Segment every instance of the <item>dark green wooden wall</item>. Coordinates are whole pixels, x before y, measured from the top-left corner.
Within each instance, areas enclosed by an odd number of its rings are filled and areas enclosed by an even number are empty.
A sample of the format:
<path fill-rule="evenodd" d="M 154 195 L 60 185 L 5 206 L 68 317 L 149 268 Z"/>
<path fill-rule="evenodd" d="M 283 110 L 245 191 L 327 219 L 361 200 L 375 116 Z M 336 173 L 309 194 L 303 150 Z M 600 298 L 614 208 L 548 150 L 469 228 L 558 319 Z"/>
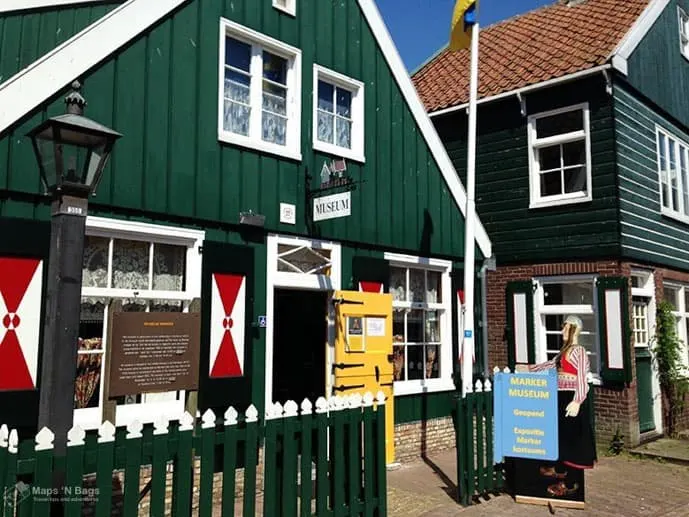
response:
<path fill-rule="evenodd" d="M 661 214 L 661 207 L 656 142 L 656 125 L 685 142 L 689 142 L 689 132 L 666 116 L 622 82 L 616 82 L 614 90 L 615 122 L 618 164 L 622 250 L 623 256 L 639 261 L 664 265 L 689 271 L 689 225 Z"/>
<path fill-rule="evenodd" d="M 689 88 L 689 61 L 681 54 L 679 36 L 678 6 L 680 6 L 689 14 L 689 0 L 671 0 L 661 15 L 628 59 L 628 79 L 630 83 L 653 102 L 685 125 L 689 126 L 689 97 L 686 93 Z"/>
<path fill-rule="evenodd" d="M 106 1 L 92 5 L 65 7 L 57 9 L 19 11 L 0 15 L 0 84 L 22 69 L 26 67 L 76 34 L 92 23 L 105 15 L 122 2 L 115 0 Z"/>
<path fill-rule="evenodd" d="M 236 223 L 240 212 L 250 209 L 266 215 L 266 229 L 304 234 L 304 178 L 308 170 L 316 183 L 326 155 L 312 151 L 312 75 L 314 62 L 365 82 L 366 116 L 366 165 L 347 162 L 354 179 L 366 181 L 352 195 L 352 217 L 320 222 L 315 233 L 319 237 L 361 242 L 428 255 L 432 254 L 458 258 L 463 255 L 463 219 L 419 130 L 355 0 L 339 1 L 299 0 L 296 19 L 273 8 L 271 0 L 193 0 L 84 76 L 84 93 L 89 103 L 86 115 L 125 134 L 117 144 L 96 200 L 105 206 L 125 208 L 148 214 L 173 214 L 191 219 Z M 302 162 L 288 160 L 217 142 L 218 77 L 218 34 L 220 17 L 225 17 L 302 49 Z M 25 132 L 45 117 L 63 112 L 63 90 L 48 105 L 0 137 L 0 189 L 22 193 L 34 193 L 39 190 L 35 162 Z M 279 223 L 279 202 L 297 204 L 297 226 Z M 30 208 L 5 205 L 3 215 L 26 215 Z"/>
<path fill-rule="evenodd" d="M 602 76 L 526 94 L 527 115 L 589 101 L 590 105 L 593 198 L 591 202 L 554 207 L 530 209 L 527 118 L 521 115 L 517 96 L 480 106 L 478 114 L 479 135 L 477 156 L 476 193 L 477 211 L 492 241 L 494 253 L 499 264 L 611 256 L 619 252 L 615 174 L 615 149 L 611 98 L 606 92 Z M 435 118 L 434 122 L 463 181 L 466 176 L 467 117 L 463 111 Z"/>

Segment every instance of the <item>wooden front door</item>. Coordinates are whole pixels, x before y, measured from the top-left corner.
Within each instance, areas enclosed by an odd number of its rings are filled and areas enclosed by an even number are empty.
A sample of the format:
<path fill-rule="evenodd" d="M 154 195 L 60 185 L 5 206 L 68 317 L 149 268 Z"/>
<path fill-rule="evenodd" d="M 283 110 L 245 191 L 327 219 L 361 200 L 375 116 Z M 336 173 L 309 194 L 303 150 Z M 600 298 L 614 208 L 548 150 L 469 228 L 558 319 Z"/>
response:
<path fill-rule="evenodd" d="M 653 397 L 653 379 L 652 356 L 649 344 L 649 326 L 648 303 L 647 299 L 635 297 L 633 301 L 633 338 L 635 354 L 637 381 L 637 390 L 640 434 L 655 430 L 654 406 Z"/>
<path fill-rule="evenodd" d="M 334 378 L 333 395 L 364 394 L 369 391 L 375 396 L 381 390 L 386 398 L 386 463 L 394 462 L 394 413 L 392 347 L 392 295 L 351 291 L 335 291 L 333 299 L 336 310 L 336 329 L 335 352 L 333 368 Z"/>

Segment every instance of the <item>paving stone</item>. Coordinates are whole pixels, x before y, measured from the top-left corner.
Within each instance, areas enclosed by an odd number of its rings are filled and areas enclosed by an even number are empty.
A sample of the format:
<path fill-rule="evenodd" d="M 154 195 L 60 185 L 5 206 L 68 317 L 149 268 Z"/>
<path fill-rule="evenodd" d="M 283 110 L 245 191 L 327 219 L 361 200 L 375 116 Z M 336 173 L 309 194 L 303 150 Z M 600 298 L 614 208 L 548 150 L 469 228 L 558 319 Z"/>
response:
<path fill-rule="evenodd" d="M 555 508 L 555 516 L 563 517 L 689 517 L 689 467 L 647 459 L 640 459 L 626 455 L 601 458 L 594 469 L 586 474 L 586 488 L 587 510 L 579 510 Z M 388 473 L 389 498 L 388 503 L 390 517 L 441 517 L 446 516 L 479 517 L 508 516 L 523 517 L 540 516 L 549 517 L 548 507 L 515 503 L 509 495 L 500 495 L 466 508 L 461 507 L 454 501 L 456 477 L 454 451 L 449 451 L 412 464 L 408 464 L 396 471 Z"/>

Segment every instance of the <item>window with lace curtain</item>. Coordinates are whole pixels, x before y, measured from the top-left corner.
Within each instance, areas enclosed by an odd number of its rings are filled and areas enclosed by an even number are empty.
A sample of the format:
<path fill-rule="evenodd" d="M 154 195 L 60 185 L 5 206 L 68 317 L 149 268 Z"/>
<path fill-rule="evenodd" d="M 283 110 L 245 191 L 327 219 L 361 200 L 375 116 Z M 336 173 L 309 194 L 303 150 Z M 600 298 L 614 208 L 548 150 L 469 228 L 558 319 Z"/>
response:
<path fill-rule="evenodd" d="M 301 50 L 225 19 L 221 19 L 222 43 L 220 47 L 219 124 L 219 140 L 294 159 L 301 159 L 300 145 L 301 75 Z"/>
<path fill-rule="evenodd" d="M 92 417 L 98 417 L 102 400 L 102 377 L 104 373 L 105 349 L 109 303 L 120 301 L 124 312 L 187 312 L 193 298 L 199 296 L 200 260 L 196 248 L 202 239 L 194 240 L 191 234 L 188 242 L 165 241 L 163 236 L 159 241 L 132 231 L 131 236 L 119 232 L 114 236 L 108 236 L 106 231 L 96 231 L 90 235 L 88 226 L 84 249 L 82 273 L 82 293 L 74 406 L 76 410 L 75 419 L 83 426 L 89 427 Z M 183 392 L 135 394 L 117 399 L 118 405 L 126 406 L 150 403 L 183 403 Z"/>
<path fill-rule="evenodd" d="M 314 64 L 314 109 L 313 122 L 314 148 L 318 150 L 357 161 L 364 162 L 364 86 L 361 82 L 320 66 Z"/>

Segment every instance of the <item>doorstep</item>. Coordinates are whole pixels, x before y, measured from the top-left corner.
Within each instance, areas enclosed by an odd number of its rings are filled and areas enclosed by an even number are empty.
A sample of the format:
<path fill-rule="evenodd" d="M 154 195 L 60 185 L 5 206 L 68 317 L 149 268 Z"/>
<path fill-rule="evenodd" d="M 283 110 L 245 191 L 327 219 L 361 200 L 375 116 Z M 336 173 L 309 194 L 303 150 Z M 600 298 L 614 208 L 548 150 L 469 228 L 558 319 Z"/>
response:
<path fill-rule="evenodd" d="M 689 465 L 689 441 L 680 439 L 660 438 L 660 439 L 647 443 L 630 450 L 630 453 L 637 456 L 660 459 L 677 464 Z"/>

